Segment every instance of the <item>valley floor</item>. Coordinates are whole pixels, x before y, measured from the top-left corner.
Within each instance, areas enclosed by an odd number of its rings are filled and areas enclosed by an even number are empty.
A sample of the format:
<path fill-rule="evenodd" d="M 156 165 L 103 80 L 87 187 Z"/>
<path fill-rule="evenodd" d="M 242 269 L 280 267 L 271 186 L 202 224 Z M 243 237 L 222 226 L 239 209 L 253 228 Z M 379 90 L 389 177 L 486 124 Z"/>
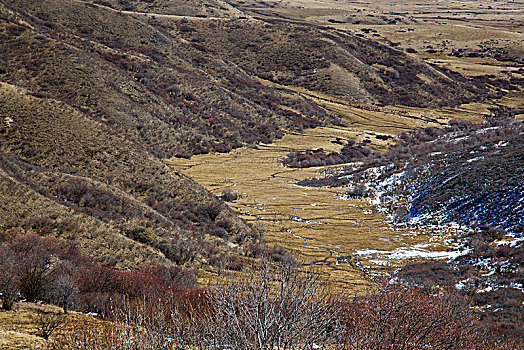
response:
<path fill-rule="evenodd" d="M 368 147 L 384 153 L 394 139 L 381 140 L 383 136 L 398 136 L 401 132 L 427 126 L 443 127 L 450 119 L 480 122 L 490 113 L 488 108 L 500 105 L 514 108 L 523 106 L 524 96 L 522 92 L 509 92 L 504 98 L 486 103 L 471 103 L 452 108 L 434 109 L 399 107 L 394 106 L 380 107 L 358 104 L 320 93 L 261 80 L 262 83 L 297 93 L 344 116 L 343 121 L 348 127 L 322 127 L 298 133 L 288 133 L 283 139 L 255 148 L 241 148 L 226 154 L 195 155 L 192 159 L 172 159 L 167 163 L 192 178 L 217 195 L 229 187 L 243 196 L 230 205 L 245 219 L 254 224 L 263 223 L 267 231 L 266 240 L 269 245 L 283 245 L 304 263 L 319 265 L 324 272 L 331 274 L 334 284 L 357 291 L 368 285 L 368 278 L 382 275 L 386 270 L 424 259 L 444 259 L 458 253 L 447 251 L 454 248 L 448 241 L 453 232 L 446 231 L 432 232 L 423 228 L 417 229 L 394 226 L 385 214 L 376 210 L 368 200 L 344 199 L 345 188 L 309 188 L 297 186 L 298 181 L 319 176 L 323 173 L 336 170 L 337 166 L 300 169 L 293 169 L 282 166 L 281 161 L 289 152 L 322 149 L 327 152 L 340 151 L 340 140 L 371 141 Z M 341 3 L 336 1 L 299 0 L 290 2 L 262 1 L 230 1 L 231 5 L 254 18 L 303 22 L 330 26 L 398 47 L 425 61 L 471 77 L 489 74 L 505 79 L 522 77 L 521 64 L 494 58 L 498 52 L 518 57 L 524 52 L 523 13 L 520 1 L 503 4 L 495 1 L 451 1 L 434 3 L 382 1 Z"/>
<path fill-rule="evenodd" d="M 436 110 L 385 108 L 379 111 L 371 111 L 338 103 L 345 111 L 345 122 L 349 127 L 323 127 L 290 134 L 272 144 L 238 149 L 226 154 L 197 155 L 189 159 L 172 159 L 168 161 L 169 165 L 194 179 L 216 195 L 220 195 L 227 188 L 240 194 L 241 198 L 229 204 L 243 218 L 255 225 L 263 225 L 266 230 L 265 238 L 268 245 L 280 245 L 286 247 L 304 264 L 319 266 L 321 270 L 330 275 L 334 286 L 357 292 L 369 284 L 369 279 L 380 276 L 389 269 L 403 266 L 408 263 L 428 259 L 444 259 L 454 257 L 458 253 L 449 240 L 454 232 L 447 230 L 430 231 L 423 228 L 418 229 L 401 227 L 393 225 L 390 218 L 365 199 L 353 199 L 345 197 L 345 188 L 312 188 L 295 185 L 299 181 L 318 176 L 325 172 L 336 171 L 337 166 L 319 167 L 299 169 L 282 166 L 281 161 L 289 152 L 310 149 L 322 149 L 326 151 L 338 151 L 341 147 L 336 141 L 355 139 L 359 141 L 368 139 L 372 148 L 384 150 L 388 142 L 374 138 L 379 134 L 395 136 L 401 132 L 419 126 L 437 126 L 450 118 L 462 120 L 480 121 L 489 106 L 478 104 L 465 105 L 452 109 Z M 496 103 L 512 105 L 521 95 L 511 94 Z"/>

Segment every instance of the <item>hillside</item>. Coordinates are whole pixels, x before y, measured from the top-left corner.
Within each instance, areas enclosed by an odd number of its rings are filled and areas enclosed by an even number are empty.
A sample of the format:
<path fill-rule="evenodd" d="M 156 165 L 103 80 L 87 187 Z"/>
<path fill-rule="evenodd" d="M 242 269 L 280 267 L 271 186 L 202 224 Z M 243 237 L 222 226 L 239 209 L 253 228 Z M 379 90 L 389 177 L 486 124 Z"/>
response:
<path fill-rule="evenodd" d="M 2 68 L 1 80 L 37 93 L 60 100 L 100 121 L 111 125 L 114 130 L 134 140 L 155 155 L 161 157 L 185 156 L 213 151 L 225 152 L 246 143 L 268 142 L 282 135 L 281 128 L 290 129 L 317 126 L 327 122 L 337 122 L 335 117 L 301 97 L 285 95 L 264 87 L 235 66 L 216 57 L 203 55 L 198 47 L 179 38 L 160 31 L 145 21 L 110 9 L 70 0 L 58 3 L 24 1 L 9 3 L 13 10 L 4 10 L 2 45 Z M 191 61 L 192 57 L 209 60 L 213 69 L 203 69 Z"/>
<path fill-rule="evenodd" d="M 380 180 L 374 200 L 378 202 L 391 203 L 397 201 L 398 221 L 416 224 L 435 225 L 455 225 L 469 227 L 488 225 L 520 235 L 524 229 L 522 220 L 523 210 L 522 204 L 524 189 L 521 179 L 524 174 L 523 122 L 512 118 L 517 111 L 502 111 L 498 110 L 485 123 L 480 125 L 456 124 L 448 127 L 442 131 L 429 129 L 415 133 L 413 139 L 405 138 L 392 150 L 391 155 L 396 166 Z M 400 215 L 398 201 L 407 203 L 407 213 Z M 389 185 L 380 187 L 380 183 Z"/>
<path fill-rule="evenodd" d="M 402 51 L 371 40 L 361 38 L 343 31 L 321 26 L 296 24 L 274 20 L 263 21 L 221 21 L 210 24 L 202 21 L 190 21 L 178 22 L 175 27 L 172 23 L 162 22 L 170 29 L 170 33 L 178 33 L 182 37 L 218 56 L 233 62 L 250 74 L 286 86 L 298 87 L 348 100 L 383 105 L 401 105 L 427 107 L 456 105 L 472 99 L 481 99 L 491 92 L 482 84 L 475 84 L 458 75 L 444 71 Z"/>
<path fill-rule="evenodd" d="M 524 232 L 524 218 L 524 184 L 522 180 L 524 173 L 524 137 L 520 135 L 511 139 L 483 145 L 478 148 L 446 155 L 446 159 L 438 159 L 425 178 L 420 177 L 416 182 L 411 185 L 411 207 L 409 214 L 413 220 L 430 222 L 441 221 L 448 223 L 453 222 L 466 226 L 479 225 L 488 225 L 505 229 L 511 232 Z"/>
<path fill-rule="evenodd" d="M 2 167 L 2 228 L 74 239 L 89 254 L 122 267 L 136 267 L 142 263 L 165 262 L 198 266 L 205 264 L 239 266 L 238 256 L 258 256 L 259 234 L 236 217 L 229 208 L 190 179 L 168 169 L 160 159 L 212 152 L 226 152 L 246 144 L 267 143 L 283 136 L 283 132 L 341 123 L 337 115 L 291 89 L 264 86 L 258 78 L 354 100 L 381 104 L 434 105 L 455 104 L 474 97 L 483 98 L 489 91 L 457 75 L 449 74 L 392 48 L 327 28 L 241 19 L 238 11 L 219 1 L 196 4 L 179 2 L 154 3 L 132 2 L 38 1 L 17 0 L 0 2 L 0 74 L 2 103 L 0 107 Z M 238 19 L 217 20 L 215 16 Z M 196 16 L 190 20 L 180 15 Z"/>
<path fill-rule="evenodd" d="M 235 216 L 228 207 L 190 179 L 170 170 L 167 166 L 132 142 L 117 135 L 106 126 L 58 101 L 38 98 L 10 85 L 2 84 L 0 92 L 0 113 L 3 117 L 0 129 L 2 140 L 1 166 L 2 170 L 2 225 L 4 229 L 13 228 L 27 232 L 75 240 L 88 252 L 102 260 L 113 261 L 122 267 L 136 267 L 142 262 L 157 263 L 169 261 L 176 264 L 208 262 L 211 258 L 220 259 L 220 253 L 230 251 L 227 241 L 234 238 L 238 244 L 253 238 L 253 230 Z"/>

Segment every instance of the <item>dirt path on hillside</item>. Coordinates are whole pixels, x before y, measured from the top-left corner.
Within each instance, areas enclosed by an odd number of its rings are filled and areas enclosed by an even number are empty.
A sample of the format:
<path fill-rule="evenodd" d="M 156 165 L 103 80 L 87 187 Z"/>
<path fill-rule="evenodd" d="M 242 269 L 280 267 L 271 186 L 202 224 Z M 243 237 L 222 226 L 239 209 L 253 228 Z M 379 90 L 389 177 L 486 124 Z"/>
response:
<path fill-rule="evenodd" d="M 192 16 L 169 14 L 165 14 L 150 12 L 144 12 L 114 9 L 114 8 L 100 4 L 95 3 L 91 5 L 93 5 L 97 7 L 124 14 L 132 15 L 145 16 L 149 17 L 170 19 L 177 20 L 185 19 L 190 20 L 229 20 L 233 18 L 240 18 L 254 20 L 251 16 L 240 11 L 229 5 L 226 5 L 231 13 L 231 17 L 221 17 L 199 16 Z"/>

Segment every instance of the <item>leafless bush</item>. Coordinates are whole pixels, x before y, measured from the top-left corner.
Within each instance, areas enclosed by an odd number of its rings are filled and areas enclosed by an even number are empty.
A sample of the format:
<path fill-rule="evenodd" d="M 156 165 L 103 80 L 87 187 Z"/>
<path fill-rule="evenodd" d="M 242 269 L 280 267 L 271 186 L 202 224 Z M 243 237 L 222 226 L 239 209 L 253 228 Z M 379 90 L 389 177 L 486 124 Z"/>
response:
<path fill-rule="evenodd" d="M 63 325 L 66 319 L 63 314 L 51 313 L 43 313 L 38 316 L 37 323 L 38 335 L 45 339 L 49 339 L 50 336 Z"/>
<path fill-rule="evenodd" d="M 66 341 L 71 344 L 90 337 L 92 346 L 86 344 L 85 349 L 105 349 L 111 347 L 100 346 L 102 340 L 116 348 L 127 349 L 131 347 L 128 339 L 132 339 L 133 349 L 277 349 L 301 349 L 326 348 L 335 344 L 342 332 L 337 302 L 326 290 L 326 286 L 317 273 L 283 265 L 276 267 L 265 264 L 236 275 L 226 274 L 209 288 L 191 291 L 180 295 L 170 294 L 161 299 L 149 299 L 145 297 L 138 300 L 128 300 L 114 314 L 114 327 L 100 330 L 98 336 L 88 328 L 78 330 L 74 338 Z"/>
<path fill-rule="evenodd" d="M 234 349 L 301 349 L 320 348 L 335 341 L 340 331 L 338 313 L 335 300 L 327 293 L 325 284 L 314 271 L 305 271 L 292 266 L 280 265 L 275 271 L 268 265 L 264 264 L 254 269 L 250 269 L 238 277 L 226 276 L 216 284 L 211 296 L 213 312 L 218 322 L 218 328 L 214 331 L 209 340 L 223 345 L 227 344 Z"/>
<path fill-rule="evenodd" d="M 50 300 L 56 304 L 62 307 L 65 313 L 67 313 L 69 309 L 73 308 L 78 301 L 79 290 L 77 285 L 73 279 L 69 275 L 65 274 L 60 274 L 52 284 L 49 294 Z"/>
<path fill-rule="evenodd" d="M 41 298 L 45 295 L 50 268 L 50 258 L 48 252 L 38 246 L 30 250 L 24 255 L 19 255 L 21 260 L 19 266 L 19 285 L 22 296 L 28 301 L 34 301 Z"/>
<path fill-rule="evenodd" d="M 478 325 L 472 312 L 464 302 L 453 294 L 447 293 L 439 295 L 433 295 L 427 290 L 397 285 L 386 284 L 378 287 L 366 296 L 357 299 L 347 306 L 344 319 L 347 327 L 345 349 L 355 350 L 360 349 L 421 349 L 425 348 L 438 349 L 472 349 L 478 340 L 479 332 Z"/>
<path fill-rule="evenodd" d="M 346 191 L 346 195 L 352 198 L 360 198 L 366 196 L 367 193 L 365 184 L 359 183 L 354 186 L 350 188 Z"/>
<path fill-rule="evenodd" d="M 18 288 L 17 290 L 18 278 L 16 267 L 16 262 L 14 254 L 11 250 L 6 247 L 0 247 L 0 298 L 2 302 L 2 309 L 7 310 L 12 310 L 15 302 L 19 296 L 17 296 Z"/>
<path fill-rule="evenodd" d="M 239 194 L 231 189 L 229 188 L 225 188 L 227 189 L 224 189 L 221 196 L 224 201 L 231 202 L 236 200 L 239 198 Z"/>

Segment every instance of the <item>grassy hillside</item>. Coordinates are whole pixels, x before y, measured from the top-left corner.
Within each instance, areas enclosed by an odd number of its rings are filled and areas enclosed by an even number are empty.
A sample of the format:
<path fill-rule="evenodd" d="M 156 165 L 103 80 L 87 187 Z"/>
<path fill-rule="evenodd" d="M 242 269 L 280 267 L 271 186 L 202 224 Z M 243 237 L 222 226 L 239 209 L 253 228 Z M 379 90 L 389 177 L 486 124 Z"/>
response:
<path fill-rule="evenodd" d="M 23 1 L 13 3 L 21 10 L 12 9 L 18 15 L 11 15 L 5 10 L 2 53 L 2 80 L 60 100 L 110 125 L 116 131 L 134 139 L 155 155 L 162 157 L 182 156 L 213 151 L 227 151 L 244 143 L 268 142 L 281 135 L 280 128 L 312 127 L 337 120 L 324 110 L 297 96 L 282 96 L 276 91 L 263 87 L 238 68 L 215 57 L 203 57 L 199 49 L 177 37 L 162 32 L 147 23 L 147 19 L 140 20 L 113 10 L 71 0 L 59 3 Z M 191 61 L 191 57 L 210 60 L 213 70 L 200 68 Z M 293 105 L 292 111 L 286 105 Z"/>
<path fill-rule="evenodd" d="M 238 257 L 259 255 L 260 235 L 235 216 L 228 207 L 190 179 L 168 169 L 160 159 L 212 152 L 226 152 L 246 144 L 267 143 L 281 137 L 284 131 L 341 123 L 337 115 L 285 86 L 293 86 L 369 103 L 426 106 L 451 104 L 488 95 L 488 90 L 461 77 L 441 71 L 392 48 L 327 28 L 241 19 L 238 11 L 217 0 L 198 3 L 117 1 L 97 2 L 70 0 L 50 1 L 0 1 L 0 99 L 0 144 L 2 176 L 2 227 L 77 240 L 85 251 L 103 261 L 110 261 L 122 267 L 135 267 L 143 263 L 161 262 L 197 266 L 204 264 L 239 266 Z M 280 83 L 275 87 L 262 85 L 258 78 Z M 194 11 L 184 11 L 186 5 Z"/>
<path fill-rule="evenodd" d="M 159 262 L 168 260 L 177 264 L 206 262 L 213 258 L 218 259 L 221 253 L 235 250 L 226 245 L 228 240 L 241 244 L 253 239 L 253 231 L 235 216 L 229 208 L 190 179 L 169 170 L 167 166 L 131 141 L 117 135 L 106 126 L 60 102 L 32 96 L 10 85 L 1 84 L 0 105 L 2 145 L 1 164 L 3 181 L 1 215 L 3 228 L 16 228 L 24 231 L 76 240 L 88 251 L 102 260 L 114 261 L 123 267 L 133 267 L 142 262 Z M 236 253 L 243 253 L 240 246 Z"/>
<path fill-rule="evenodd" d="M 470 82 L 459 76 L 444 72 L 416 58 L 394 48 L 352 35 L 346 32 L 320 26 L 294 24 L 276 21 L 222 21 L 211 23 L 200 21 L 180 21 L 174 25 L 164 24 L 170 29 L 170 33 L 177 33 L 191 42 L 233 62 L 249 73 L 268 80 L 285 85 L 296 86 L 338 97 L 375 104 L 396 104 L 427 107 L 433 106 L 454 105 L 473 98 L 480 98 L 488 93 L 485 87 L 479 84 L 475 86 Z"/>

